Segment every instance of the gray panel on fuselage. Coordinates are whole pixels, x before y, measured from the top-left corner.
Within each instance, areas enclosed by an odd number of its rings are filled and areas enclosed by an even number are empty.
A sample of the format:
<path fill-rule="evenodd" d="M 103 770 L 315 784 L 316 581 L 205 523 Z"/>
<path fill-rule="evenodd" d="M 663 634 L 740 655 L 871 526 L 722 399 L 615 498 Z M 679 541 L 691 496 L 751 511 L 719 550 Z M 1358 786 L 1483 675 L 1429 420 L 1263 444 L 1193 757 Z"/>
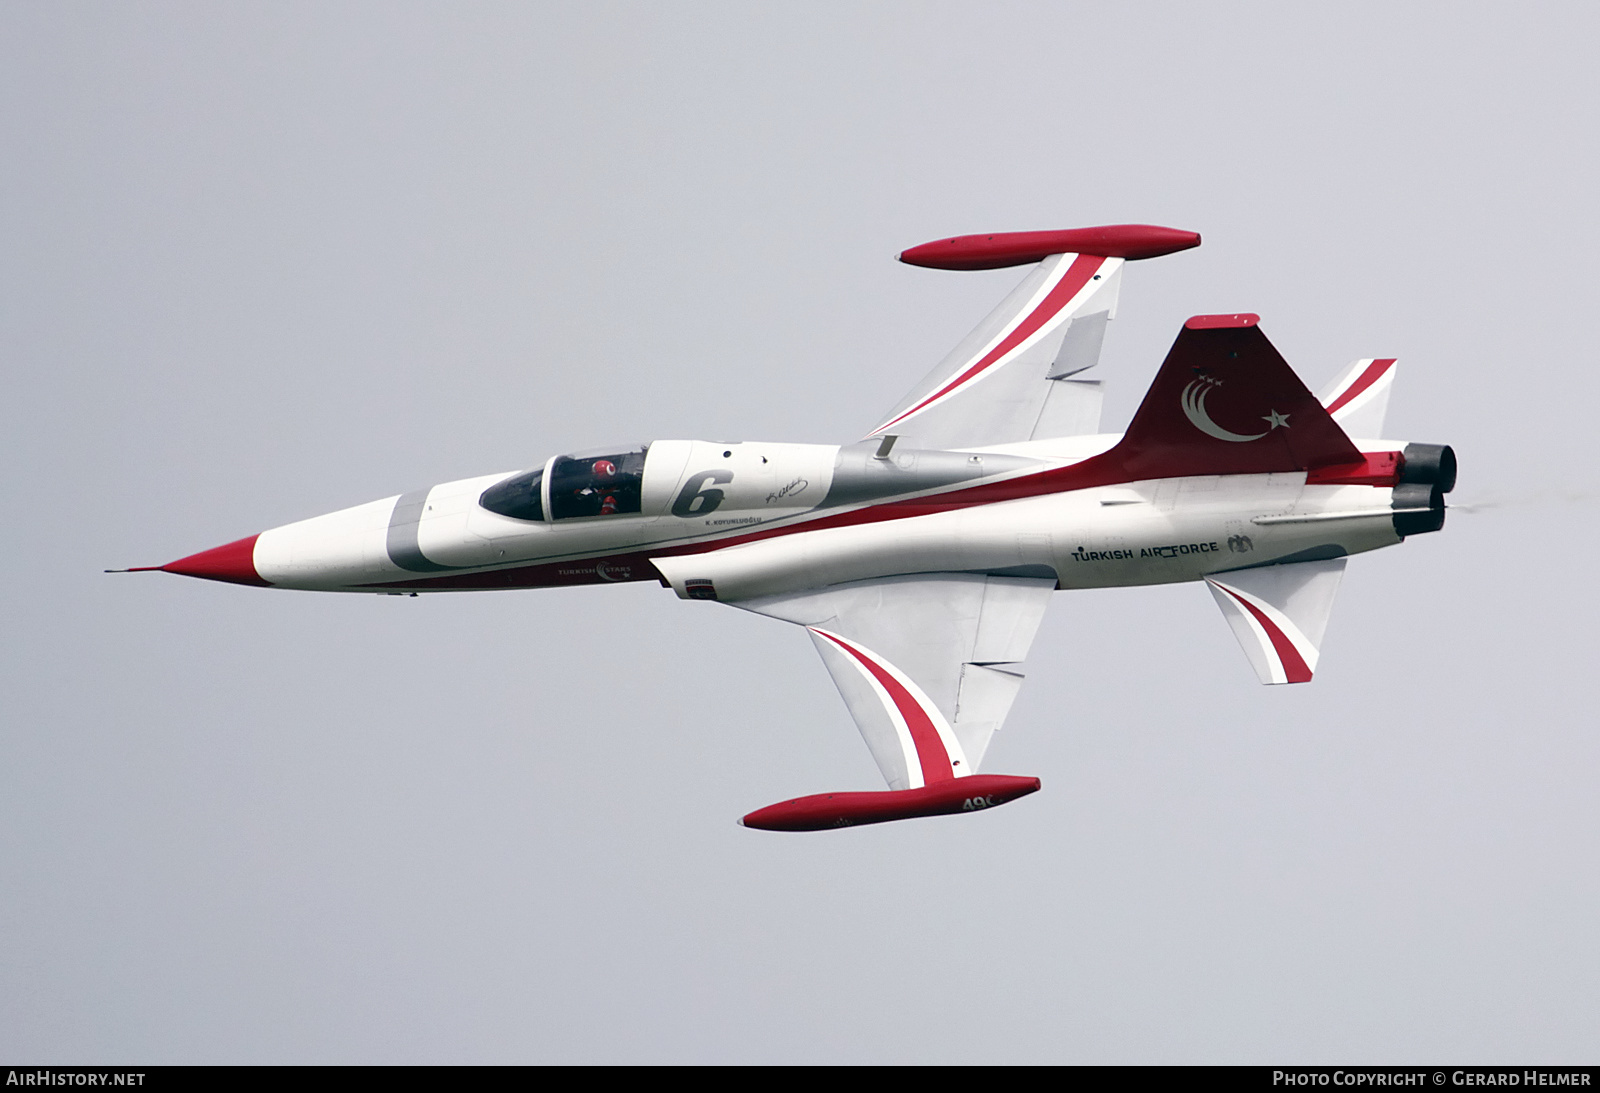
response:
<path fill-rule="evenodd" d="M 1009 455 L 969 453 L 912 448 L 903 443 L 896 443 L 882 459 L 876 455 L 882 442 L 873 440 L 839 447 L 829 491 L 817 507 L 824 508 L 867 502 L 976 481 L 981 478 L 1041 465 L 1039 460 Z"/>

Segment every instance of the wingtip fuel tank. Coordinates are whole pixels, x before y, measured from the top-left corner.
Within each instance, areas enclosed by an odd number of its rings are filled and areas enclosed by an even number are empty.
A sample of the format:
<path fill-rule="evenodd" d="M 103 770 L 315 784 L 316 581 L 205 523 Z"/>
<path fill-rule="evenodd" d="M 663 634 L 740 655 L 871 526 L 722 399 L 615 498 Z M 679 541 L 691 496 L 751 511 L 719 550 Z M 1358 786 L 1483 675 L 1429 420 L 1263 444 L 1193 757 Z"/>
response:
<path fill-rule="evenodd" d="M 931 268 L 962 271 L 987 270 L 1036 263 L 1054 254 L 1071 253 L 1135 260 L 1162 256 L 1201 245 L 1199 233 L 1152 225 L 1109 225 L 1096 227 L 1050 231 L 995 233 L 954 237 L 922 244 L 896 255 L 902 263 Z"/>
<path fill-rule="evenodd" d="M 817 794 L 781 802 L 746 814 L 739 822 L 746 827 L 777 831 L 810 831 L 878 823 L 914 818 L 981 811 L 1004 804 L 1040 790 L 1042 781 L 1035 777 L 978 774 L 911 789 Z"/>

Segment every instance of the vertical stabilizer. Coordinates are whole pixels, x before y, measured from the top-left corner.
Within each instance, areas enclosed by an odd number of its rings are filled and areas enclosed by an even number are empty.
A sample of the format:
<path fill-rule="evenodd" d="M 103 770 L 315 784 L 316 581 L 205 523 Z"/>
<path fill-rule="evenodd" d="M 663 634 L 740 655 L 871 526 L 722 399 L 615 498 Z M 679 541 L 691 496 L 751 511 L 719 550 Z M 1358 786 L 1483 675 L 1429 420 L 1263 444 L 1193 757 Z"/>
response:
<path fill-rule="evenodd" d="M 1361 453 L 1258 328 L 1258 315 L 1241 314 L 1191 317 L 1180 332 L 1114 454 L 1133 479 L 1306 470 L 1361 461 Z"/>

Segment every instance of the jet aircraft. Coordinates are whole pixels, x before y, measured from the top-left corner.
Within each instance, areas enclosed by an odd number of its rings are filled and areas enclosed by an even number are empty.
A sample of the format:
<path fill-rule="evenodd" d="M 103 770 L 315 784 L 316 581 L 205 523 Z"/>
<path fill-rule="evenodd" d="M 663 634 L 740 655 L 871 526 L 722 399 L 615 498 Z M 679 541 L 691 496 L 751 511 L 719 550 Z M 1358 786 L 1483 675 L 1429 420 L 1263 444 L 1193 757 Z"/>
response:
<path fill-rule="evenodd" d="M 1358 359 L 1314 397 L 1266 338 L 1254 314 L 1198 315 L 1186 321 L 1124 433 L 1100 433 L 1101 380 L 1094 374 L 1126 264 L 1199 246 L 1198 234 L 1144 225 L 954 237 L 901 253 L 901 262 L 953 271 L 1033 266 L 1019 286 L 863 439 L 841 445 L 668 439 L 554 455 L 529 468 L 429 486 L 270 530 L 148 570 L 271 588 L 394 594 L 658 581 L 683 599 L 723 603 L 806 628 L 890 788 L 799 797 L 745 815 L 746 827 L 811 830 L 989 808 L 1038 790 L 1039 779 L 979 773 L 986 749 L 1023 683 L 1022 666 L 1053 591 L 1203 581 L 1263 685 L 1309 682 L 1347 558 L 1441 528 L 1457 462 L 1449 446 L 1379 439 L 1397 365 L 1393 358 Z"/>

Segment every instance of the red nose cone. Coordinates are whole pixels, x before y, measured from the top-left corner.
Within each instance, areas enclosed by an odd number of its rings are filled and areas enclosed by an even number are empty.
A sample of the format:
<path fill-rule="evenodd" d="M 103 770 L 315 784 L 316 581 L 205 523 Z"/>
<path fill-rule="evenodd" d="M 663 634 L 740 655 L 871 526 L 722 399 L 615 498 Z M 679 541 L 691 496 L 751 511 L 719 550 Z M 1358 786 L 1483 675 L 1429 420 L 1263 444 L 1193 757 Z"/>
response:
<path fill-rule="evenodd" d="M 254 547 L 259 535 L 249 537 L 177 560 L 160 567 L 165 572 L 218 581 L 266 587 L 271 585 L 258 574 L 253 562 Z"/>

